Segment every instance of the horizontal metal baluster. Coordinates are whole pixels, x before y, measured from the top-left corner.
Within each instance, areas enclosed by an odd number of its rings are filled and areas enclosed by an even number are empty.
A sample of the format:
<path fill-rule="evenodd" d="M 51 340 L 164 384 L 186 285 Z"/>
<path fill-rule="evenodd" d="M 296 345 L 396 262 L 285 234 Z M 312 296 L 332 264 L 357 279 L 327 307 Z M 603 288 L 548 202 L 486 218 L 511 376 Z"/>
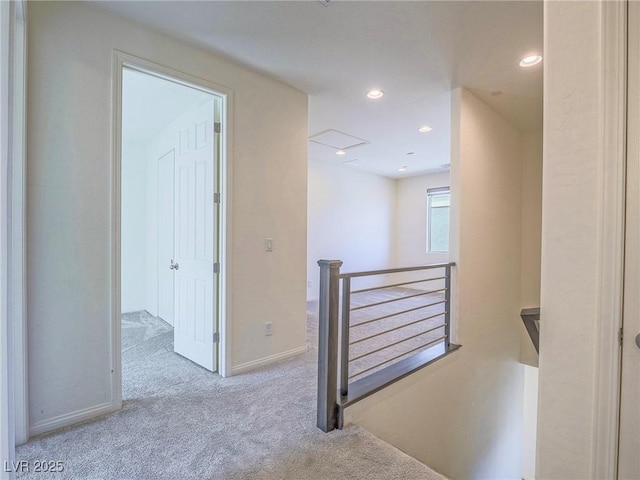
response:
<path fill-rule="evenodd" d="M 349 375 L 349 379 L 356 377 L 376 368 L 380 367 L 380 366 L 385 364 L 409 354 L 426 347 L 429 345 L 436 343 L 445 339 L 447 337 L 443 336 L 433 341 L 405 352 L 390 359 L 384 361 L 378 364 L 368 368 L 350 376 Z"/>
<path fill-rule="evenodd" d="M 446 302 L 444 301 L 440 301 L 433 303 L 429 304 L 402 311 L 368 320 L 351 326 L 353 328 L 361 326 L 381 320 L 403 314 L 436 305 L 441 304 Z"/>
<path fill-rule="evenodd" d="M 441 316 L 446 315 L 446 312 L 443 312 L 436 315 L 431 316 L 405 324 L 395 328 L 389 329 L 361 339 L 356 340 L 350 343 L 350 345 L 355 345 L 362 342 L 403 328 L 425 321 Z M 440 328 L 441 328 L 447 324 L 443 323 L 427 331 L 428 332 Z"/>
<path fill-rule="evenodd" d="M 403 300 L 431 294 L 433 292 L 423 292 L 423 293 L 406 296 L 400 297 L 395 298 L 388 300 L 351 308 L 351 311 L 354 311 L 380 305 L 387 304 Z"/>
<path fill-rule="evenodd" d="M 405 282 L 399 283 L 378 287 L 374 287 L 352 291 L 352 294 L 355 294 L 380 290 L 386 289 L 394 287 L 407 285 L 419 283 L 424 283 L 429 281 L 440 280 L 447 278 L 445 277 L 435 277 L 437 278 L 432 278 L 420 280 Z"/>
<path fill-rule="evenodd" d="M 340 278 L 353 278 L 367 276 L 372 276 L 386 274 L 406 272 L 414 271 L 427 270 L 431 270 L 435 269 L 444 268 L 453 264 L 454 263 L 444 263 L 440 264 L 426 265 L 414 267 L 395 268 L 382 270 L 368 271 L 357 272 L 340 274 Z"/>
<path fill-rule="evenodd" d="M 354 358 L 350 359 L 350 363 L 373 354 L 407 341 L 428 333 L 433 330 L 428 330 L 411 336 L 392 343 L 386 345 L 377 349 L 370 351 Z"/>

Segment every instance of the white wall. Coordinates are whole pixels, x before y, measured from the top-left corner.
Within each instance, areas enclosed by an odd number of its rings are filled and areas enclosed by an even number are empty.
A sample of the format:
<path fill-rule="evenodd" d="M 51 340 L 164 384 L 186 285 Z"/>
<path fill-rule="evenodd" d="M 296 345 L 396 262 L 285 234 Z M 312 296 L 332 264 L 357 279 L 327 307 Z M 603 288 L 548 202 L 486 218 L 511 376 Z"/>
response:
<path fill-rule="evenodd" d="M 372 396 L 346 409 L 346 421 L 359 423 L 375 434 L 451 478 L 521 478 L 523 422 L 524 367 L 519 363 L 520 303 L 522 135 L 466 90 L 457 89 L 452 95 L 452 225 L 451 260 L 456 262 L 453 291 L 454 315 L 458 326 L 457 339 L 463 346 L 458 352 Z"/>
<path fill-rule="evenodd" d="M 448 254 L 426 253 L 426 217 L 427 213 L 426 192 L 428 188 L 449 186 L 449 172 L 443 172 L 396 180 L 338 165 L 309 161 L 308 221 L 308 282 L 312 283 L 308 290 L 308 300 L 315 300 L 318 296 L 318 259 L 339 259 L 345 261 L 342 271 L 357 271 L 448 262 Z M 371 280 L 383 284 L 389 278 L 379 277 Z M 405 278 L 412 279 L 415 275 L 409 275 Z M 394 282 L 401 281 L 396 275 Z M 425 278 L 425 274 L 421 273 L 419 278 Z M 360 280 L 359 287 L 365 285 Z"/>
<path fill-rule="evenodd" d="M 543 142 L 542 131 L 527 133 L 523 135 L 522 193 L 522 241 L 521 264 L 521 308 L 527 308 L 540 307 L 541 239 L 542 217 L 542 149 Z M 538 367 L 538 355 L 523 323 L 521 333 L 521 353 L 520 358 L 521 362 L 534 367 Z"/>
<path fill-rule="evenodd" d="M 395 255 L 397 267 L 404 267 L 438 263 L 445 263 L 449 261 L 449 253 L 439 253 L 427 252 L 427 189 L 450 186 L 449 171 L 406 178 L 398 180 L 397 195 L 396 223 L 397 227 L 394 234 L 396 242 L 396 250 Z M 393 275 L 393 283 L 439 277 L 443 274 L 443 270 L 409 272 Z M 438 280 L 431 283 L 412 285 L 413 288 L 422 288 L 428 290 L 444 288 L 444 281 Z M 443 163 L 448 163 L 449 159 L 444 159 Z"/>
<path fill-rule="evenodd" d="M 448 253 L 428 253 L 426 244 L 427 220 L 427 189 L 431 188 L 446 187 L 450 185 L 449 172 L 436 173 L 398 180 L 397 222 L 396 243 L 396 262 L 399 267 L 421 265 L 447 262 L 449 257 Z M 447 163 L 449 159 L 445 159 L 442 163 Z"/>
<path fill-rule="evenodd" d="M 145 310 L 154 316 L 159 316 L 159 289 L 158 282 L 159 278 L 158 251 L 158 227 L 159 223 L 158 212 L 158 171 L 157 158 L 153 158 L 158 151 L 154 148 L 155 144 L 160 138 L 161 133 L 149 141 L 145 146 L 145 174 L 147 181 L 146 196 L 145 201 L 146 205 L 145 228 L 146 237 L 145 250 L 145 282 L 147 287 L 145 290 Z"/>
<path fill-rule="evenodd" d="M 605 158 L 602 147 L 602 113 L 605 108 L 601 96 L 602 76 L 605 58 L 602 54 L 602 2 L 545 2 L 544 156 L 543 185 L 541 302 L 541 342 L 539 382 L 537 457 L 537 479 L 592 479 L 593 445 L 596 434 L 595 402 L 598 346 L 595 342 L 600 321 L 597 296 L 599 283 L 598 256 L 601 234 L 599 227 L 600 206 L 602 201 L 601 174 L 613 159 Z"/>
<path fill-rule="evenodd" d="M 533 480 L 537 477 L 535 475 L 537 423 L 538 385 L 539 387 L 538 376 L 539 373 L 538 368 L 526 365 L 524 368 L 525 373 L 524 392 L 523 421 L 524 436 L 523 439 L 523 455 L 522 478 L 525 480 Z"/>
<path fill-rule="evenodd" d="M 521 295 L 520 304 L 522 308 L 540 307 L 541 234 L 542 210 L 542 131 L 525 133 L 523 137 L 522 192 Z M 523 422 L 524 433 L 523 452 L 523 479 L 528 480 L 535 478 L 536 442 L 537 428 L 538 354 L 522 322 L 520 333 L 520 361 L 525 364 L 525 380 Z"/>
<path fill-rule="evenodd" d="M 144 143 L 123 142 L 122 150 L 121 221 L 121 307 L 122 313 L 145 310 L 147 306 L 147 223 L 147 164 L 146 147 Z M 123 126 L 123 137 L 126 138 L 126 127 Z"/>
<path fill-rule="evenodd" d="M 338 259 L 344 262 L 342 271 L 347 272 L 391 268 L 394 263 L 396 220 L 396 180 L 369 173 L 357 171 L 345 166 L 309 161 L 308 196 L 308 251 L 307 280 L 312 283 L 308 290 L 308 300 L 318 299 L 319 259 Z"/>
<path fill-rule="evenodd" d="M 10 125 L 11 111 L 6 107 L 12 95 L 10 87 L 11 73 L 9 68 L 11 56 L 11 37 L 10 33 L 13 22 L 11 4 L 3 2 L 0 6 L 0 104 L 4 105 L 0 114 L 0 291 L 0 461 L 4 466 L 14 459 L 14 453 L 15 435 L 11 427 L 13 411 L 13 406 L 10 400 L 11 371 L 9 365 L 11 354 L 9 347 L 9 338 L 11 331 L 9 327 L 7 302 L 9 289 L 8 282 L 8 223 L 9 188 L 8 171 L 11 151 L 10 147 L 11 129 Z M 2 469 L 0 476 L 3 480 L 14 476 Z"/>
<path fill-rule="evenodd" d="M 523 308 L 532 308 L 540 306 L 541 237 L 542 219 L 542 192 L 543 140 L 542 131 L 525 133 L 523 137 L 522 188 L 522 243 L 521 266 L 522 273 L 521 296 L 521 303 Z"/>
<path fill-rule="evenodd" d="M 45 431 L 118 407 L 112 382 L 111 357 L 120 353 L 111 351 L 111 211 L 112 147 L 111 118 L 113 49 L 124 51 L 233 89 L 230 157 L 231 182 L 229 189 L 230 228 L 228 235 L 230 254 L 225 270 L 228 280 L 231 364 L 237 369 L 306 349 L 306 261 L 307 95 L 232 63 L 105 12 L 92 4 L 37 2 L 29 5 L 28 192 L 28 273 L 29 379 L 31 432 Z M 275 238 L 276 251 L 267 254 L 264 250 L 264 237 Z M 264 322 L 273 321 L 273 336 L 264 337 Z"/>

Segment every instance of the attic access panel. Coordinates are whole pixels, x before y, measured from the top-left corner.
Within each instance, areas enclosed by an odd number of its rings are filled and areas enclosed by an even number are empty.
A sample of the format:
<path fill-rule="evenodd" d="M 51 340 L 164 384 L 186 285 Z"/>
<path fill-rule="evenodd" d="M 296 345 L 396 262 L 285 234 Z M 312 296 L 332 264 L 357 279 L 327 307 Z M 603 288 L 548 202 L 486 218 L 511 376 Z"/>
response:
<path fill-rule="evenodd" d="M 333 129 L 329 129 L 309 137 L 309 141 L 325 146 L 336 149 L 343 150 L 371 143 L 368 141 Z"/>

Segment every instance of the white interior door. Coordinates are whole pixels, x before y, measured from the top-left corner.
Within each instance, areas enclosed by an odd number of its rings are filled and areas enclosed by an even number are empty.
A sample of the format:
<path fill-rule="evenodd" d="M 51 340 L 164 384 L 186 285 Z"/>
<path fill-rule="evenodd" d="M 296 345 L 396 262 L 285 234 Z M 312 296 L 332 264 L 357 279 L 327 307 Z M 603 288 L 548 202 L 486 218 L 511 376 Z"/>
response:
<path fill-rule="evenodd" d="M 211 371 L 216 371 L 217 346 L 215 314 L 216 290 L 214 267 L 217 246 L 216 245 L 214 192 L 217 160 L 216 147 L 214 139 L 214 100 L 197 107 L 191 118 L 188 114 L 179 129 L 178 148 L 175 165 L 175 264 L 174 272 L 175 310 L 174 351 Z"/>
<path fill-rule="evenodd" d="M 640 344 L 640 301 L 640 3 L 629 2 L 628 122 L 627 131 L 628 142 L 627 149 L 627 190 L 625 256 L 625 271 L 622 360 L 618 479 L 640 479 Z"/>
<path fill-rule="evenodd" d="M 174 184 L 175 162 L 175 148 L 158 159 L 158 249 L 158 316 L 173 326 L 174 322 L 174 270 L 169 268 L 174 257 Z"/>

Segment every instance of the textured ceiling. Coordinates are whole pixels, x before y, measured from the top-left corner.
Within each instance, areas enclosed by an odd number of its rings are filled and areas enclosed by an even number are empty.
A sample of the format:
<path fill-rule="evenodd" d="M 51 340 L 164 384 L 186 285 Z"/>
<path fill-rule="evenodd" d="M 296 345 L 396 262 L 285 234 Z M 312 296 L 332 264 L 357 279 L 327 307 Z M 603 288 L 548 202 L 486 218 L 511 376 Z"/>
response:
<path fill-rule="evenodd" d="M 331 128 L 370 141 L 367 145 L 350 149 L 347 156 L 337 157 L 333 149 L 310 143 L 310 159 L 335 163 L 358 159 L 351 167 L 398 178 L 436 169 L 449 160 L 449 90 L 463 85 L 524 133 L 542 127 L 542 64 L 526 70 L 518 66 L 519 59 L 531 52 L 543 52 L 542 1 L 400 2 L 335 0 L 327 6 L 314 0 L 277 2 L 269 1 L 127 2 L 109 1 L 97 2 L 105 9 L 205 48 L 270 76 L 309 94 L 309 136 Z M 366 91 L 374 87 L 384 90 L 386 96 L 375 102 L 365 98 Z M 429 124 L 435 129 L 427 134 L 419 134 L 416 129 L 422 124 Z M 406 164 L 410 168 L 401 174 L 396 169 Z"/>

